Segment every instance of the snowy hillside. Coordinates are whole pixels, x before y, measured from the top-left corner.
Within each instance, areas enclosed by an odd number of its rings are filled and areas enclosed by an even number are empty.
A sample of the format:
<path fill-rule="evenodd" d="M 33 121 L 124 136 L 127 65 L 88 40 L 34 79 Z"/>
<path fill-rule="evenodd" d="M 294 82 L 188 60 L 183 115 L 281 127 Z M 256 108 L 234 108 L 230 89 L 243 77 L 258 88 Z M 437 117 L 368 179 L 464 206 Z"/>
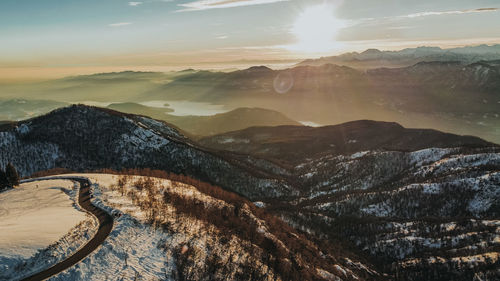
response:
<path fill-rule="evenodd" d="M 28 176 L 38 171 L 42 171 L 57 167 L 77 171 L 95 170 L 105 168 L 120 170 L 124 168 L 153 168 L 191 176 L 225 187 L 252 198 L 260 196 L 273 197 L 296 192 L 283 179 L 267 177 L 267 169 L 257 169 L 235 159 L 227 158 L 200 147 L 183 136 L 174 128 L 165 123 L 144 117 L 125 114 L 109 110 L 85 106 L 72 106 L 62 108 L 40 117 L 16 124 L 0 133 L 0 166 L 4 166 L 10 161 L 16 166 L 22 176 Z"/>
<path fill-rule="evenodd" d="M 141 180 L 129 176 L 121 179 L 103 175 L 97 178 L 95 202 L 121 214 L 111 236 L 96 253 L 58 278 L 89 278 L 91 273 L 100 276 L 144 276 L 148 278 L 197 279 L 210 273 L 216 279 L 263 279 L 268 275 L 284 280 L 344 279 L 389 280 L 495 280 L 500 278 L 499 244 L 500 194 L 500 147 L 475 137 L 454 135 L 433 130 L 407 129 L 396 123 L 365 120 L 318 128 L 296 126 L 256 127 L 203 139 L 200 144 L 188 139 L 168 124 L 147 118 L 93 107 L 73 106 L 57 110 L 44 116 L 4 127 L 0 141 L 0 166 L 10 161 L 25 175 L 55 167 L 78 171 L 133 168 L 128 174 L 151 175 L 151 171 L 184 183 L 174 183 L 164 180 Z"/>
<path fill-rule="evenodd" d="M 301 235 L 292 231 L 290 239 L 305 249 L 311 248 L 313 257 L 306 256 L 302 253 L 293 251 L 294 246 L 287 241 L 280 241 L 281 234 L 276 232 L 272 226 L 258 214 L 254 213 L 257 208 L 250 205 L 235 206 L 233 202 L 219 199 L 201 192 L 195 187 L 163 179 L 133 176 L 123 176 L 99 174 L 76 174 L 88 178 L 93 182 L 92 191 L 95 196 L 93 203 L 105 209 L 116 216 L 114 227 L 109 237 L 99 249 L 74 267 L 48 280 L 105 280 L 111 277 L 123 280 L 291 280 L 364 280 L 364 276 L 376 276 L 377 272 L 370 270 L 367 266 L 351 260 L 356 258 L 339 260 L 332 264 L 334 253 L 327 248 L 322 249 Z M 237 231 L 228 231 L 216 222 L 194 216 L 184 209 L 194 207 L 189 204 L 195 204 L 207 210 L 219 209 L 220 215 L 233 222 L 240 217 L 248 224 L 256 226 L 255 233 L 252 239 Z M 274 256 L 274 250 L 265 249 L 267 242 L 283 249 L 279 256 Z M 294 267 L 290 268 L 287 262 L 294 262 Z M 290 256 L 290 260 L 280 260 L 286 256 Z M 119 180 L 125 180 L 121 188 Z M 264 240 L 256 239 L 261 235 Z M 152 202 L 147 199 L 155 198 Z"/>
<path fill-rule="evenodd" d="M 71 181 L 63 180 L 53 180 L 20 184 L 20 187 L 0 193 L 0 280 L 9 280 L 21 277 L 30 272 L 35 272 L 61 260 L 69 253 L 90 238 L 96 223 L 93 218 L 80 210 L 76 203 L 77 185 Z M 65 245 L 71 249 L 62 251 L 58 246 L 65 241 L 78 234 L 83 235 L 70 243 Z M 52 249 L 51 255 L 47 255 L 45 251 L 48 247 Z M 82 226 L 86 228 L 84 232 L 77 232 Z"/>
<path fill-rule="evenodd" d="M 394 123 L 381 123 L 370 121 L 357 121 L 339 125 L 320 128 L 280 127 L 251 128 L 203 139 L 204 144 L 214 148 L 248 154 L 281 164 L 286 170 L 275 175 L 287 175 L 288 181 L 300 190 L 300 194 L 278 201 L 271 199 L 262 199 L 264 205 L 296 228 L 339 243 L 349 243 L 364 253 L 383 272 L 396 275 L 398 280 L 471 280 L 476 275 L 484 280 L 495 280 L 500 274 L 496 269 L 500 266 L 497 256 L 500 251 L 500 240 L 498 224 L 500 217 L 500 149 L 496 146 L 475 138 L 452 135 L 430 130 L 406 129 Z M 260 165 L 260 161 L 252 161 L 256 165 Z"/>
<path fill-rule="evenodd" d="M 332 237 L 345 237 L 365 253 L 378 260 L 380 267 L 392 273 L 397 268 L 398 276 L 403 280 L 471 280 L 476 274 L 485 280 L 495 280 L 498 276 L 500 244 L 500 151 L 496 148 L 471 149 L 450 148 L 446 149 L 428 149 L 412 152 L 388 151 L 369 151 L 350 155 L 328 156 L 298 165 L 295 169 L 303 186 L 310 186 L 309 190 L 286 206 L 274 209 L 297 227 Z"/>

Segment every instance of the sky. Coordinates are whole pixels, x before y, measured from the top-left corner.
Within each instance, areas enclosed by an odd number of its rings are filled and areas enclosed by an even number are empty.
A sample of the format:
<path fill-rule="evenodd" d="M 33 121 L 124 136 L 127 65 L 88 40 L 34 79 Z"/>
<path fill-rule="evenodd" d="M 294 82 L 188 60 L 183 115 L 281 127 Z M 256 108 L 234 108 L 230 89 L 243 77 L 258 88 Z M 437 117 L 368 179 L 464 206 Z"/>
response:
<path fill-rule="evenodd" d="M 306 58 L 340 54 L 349 51 L 361 51 L 368 48 L 391 50 L 424 45 L 446 47 L 500 43 L 500 1 L 496 0 L 321 0 L 151 0 L 135 1 L 111 0 L 1 0 L 0 5 L 0 75 L 15 75 L 45 72 L 51 72 L 55 75 L 65 75 L 69 69 L 79 72 L 112 69 L 159 69 L 170 66 L 183 67 L 206 65 L 227 67 L 238 64 L 264 62 L 279 64 Z"/>

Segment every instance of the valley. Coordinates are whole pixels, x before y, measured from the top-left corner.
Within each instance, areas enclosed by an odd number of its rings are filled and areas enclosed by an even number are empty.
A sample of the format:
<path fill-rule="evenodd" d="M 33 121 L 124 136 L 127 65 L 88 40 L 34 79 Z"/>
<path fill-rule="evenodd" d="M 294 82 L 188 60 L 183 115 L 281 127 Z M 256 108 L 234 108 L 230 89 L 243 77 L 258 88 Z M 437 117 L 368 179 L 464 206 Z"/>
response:
<path fill-rule="evenodd" d="M 487 47 L 485 53 L 451 56 L 438 53 L 433 56 L 415 56 L 419 59 L 399 66 L 386 67 L 360 68 L 346 66 L 344 60 L 336 59 L 320 64 L 302 64 L 290 68 L 274 70 L 264 66 L 259 66 L 228 72 L 197 70 L 164 73 L 131 71 L 78 76 L 17 86 L 6 84 L 0 85 L 1 111 L 0 120 L 20 120 L 40 115 L 67 104 L 78 103 L 101 106 L 130 113 L 150 116 L 176 125 L 191 135 L 205 136 L 257 126 L 291 125 L 295 122 L 304 120 L 312 124 L 329 125 L 364 119 L 394 122 L 413 128 L 430 128 L 462 135 L 474 135 L 496 143 L 500 142 L 499 122 L 500 100 L 497 95 L 500 88 L 500 80 L 497 45 Z M 236 119 L 231 121 L 232 126 L 221 125 L 220 121 L 208 120 L 210 116 L 218 116 L 222 119 L 231 120 L 231 115 L 239 115 L 241 119 L 253 120 L 246 123 Z M 410 57 L 418 53 L 417 49 L 399 55 L 391 53 L 382 56 Z M 285 93 L 275 87 L 281 83 L 292 83 Z M 381 58 L 367 56 L 366 60 L 381 64 Z M 242 113 L 243 108 L 257 108 L 255 112 Z"/>
<path fill-rule="evenodd" d="M 1 0 L 0 13 L 0 281 L 468 281 L 500 281 L 500 8 L 498 0 L 465 1 L 275 0 L 63 0 Z"/>

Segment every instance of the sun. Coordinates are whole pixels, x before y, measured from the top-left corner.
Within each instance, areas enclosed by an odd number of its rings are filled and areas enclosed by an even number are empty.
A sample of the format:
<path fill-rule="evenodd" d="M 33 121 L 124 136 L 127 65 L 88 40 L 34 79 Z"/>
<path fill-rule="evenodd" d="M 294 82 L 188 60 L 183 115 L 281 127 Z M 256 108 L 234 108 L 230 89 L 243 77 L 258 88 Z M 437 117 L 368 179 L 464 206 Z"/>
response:
<path fill-rule="evenodd" d="M 340 44 L 335 40 L 339 30 L 345 26 L 343 21 L 335 17 L 335 6 L 327 4 L 321 4 L 323 5 L 312 6 L 304 10 L 298 17 L 293 25 L 291 32 L 296 38 L 297 43 L 291 46 L 295 51 L 307 53 L 321 53 L 331 51 L 339 47 Z"/>

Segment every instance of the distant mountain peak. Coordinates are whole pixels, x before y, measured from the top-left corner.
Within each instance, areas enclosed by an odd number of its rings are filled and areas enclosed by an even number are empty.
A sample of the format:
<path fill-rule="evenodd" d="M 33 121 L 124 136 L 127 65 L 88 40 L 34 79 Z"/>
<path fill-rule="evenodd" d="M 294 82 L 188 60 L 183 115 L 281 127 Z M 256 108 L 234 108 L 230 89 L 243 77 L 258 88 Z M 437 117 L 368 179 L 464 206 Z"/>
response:
<path fill-rule="evenodd" d="M 423 62 L 419 62 L 412 66 L 412 67 L 416 68 L 420 67 L 433 66 L 456 66 L 463 65 L 463 63 L 459 61 L 421 61 Z"/>
<path fill-rule="evenodd" d="M 369 55 L 374 54 L 379 54 L 384 53 L 378 49 L 373 48 L 369 48 L 371 49 L 368 49 L 362 52 L 361 54 L 364 55 L 371 54 Z"/>
<path fill-rule="evenodd" d="M 245 70 L 245 71 L 250 72 L 266 72 L 273 71 L 272 69 L 266 66 L 260 65 L 262 66 L 253 66 Z"/>
<path fill-rule="evenodd" d="M 408 48 L 396 51 L 384 51 L 372 48 L 359 53 L 345 53 L 337 56 L 323 57 L 316 59 L 308 59 L 298 64 L 301 65 L 319 65 L 327 63 L 343 63 L 341 64 L 351 63 L 357 66 L 365 64 L 373 69 L 373 64 L 378 62 L 385 65 L 394 65 L 398 67 L 411 65 L 421 61 L 444 61 L 457 60 L 466 63 L 471 63 L 483 60 L 493 60 L 500 59 L 500 44 L 496 45 L 487 45 L 483 44 L 476 46 L 469 46 L 456 48 L 444 49 L 432 46 L 421 46 L 413 48 Z"/>

